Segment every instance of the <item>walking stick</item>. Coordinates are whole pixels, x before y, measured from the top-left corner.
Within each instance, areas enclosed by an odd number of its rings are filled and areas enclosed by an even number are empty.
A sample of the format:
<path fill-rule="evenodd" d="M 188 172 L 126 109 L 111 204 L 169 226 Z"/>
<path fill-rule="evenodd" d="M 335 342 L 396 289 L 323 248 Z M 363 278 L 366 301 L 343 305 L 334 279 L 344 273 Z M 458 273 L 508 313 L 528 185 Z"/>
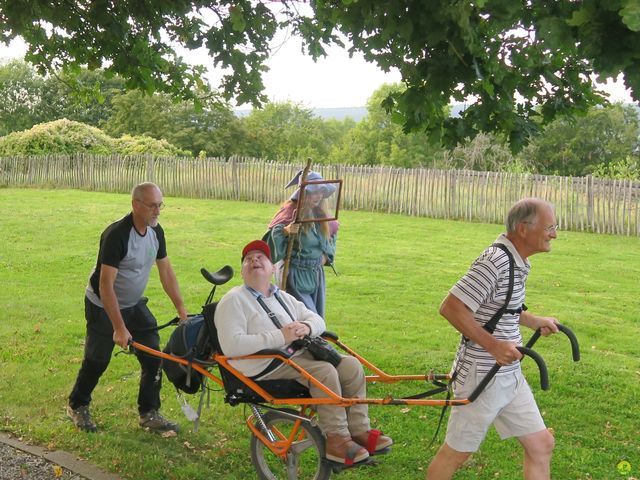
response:
<path fill-rule="evenodd" d="M 300 178 L 300 190 L 294 223 L 299 225 L 301 217 L 304 203 L 305 190 L 303 187 L 310 169 L 312 161 L 310 156 Z M 293 246 L 293 245 L 299 233 L 294 234 L 290 234 L 287 246 L 287 251 L 284 260 L 284 264 L 280 288 L 284 291 L 286 291 L 287 281 L 289 271 L 289 267 Z"/>

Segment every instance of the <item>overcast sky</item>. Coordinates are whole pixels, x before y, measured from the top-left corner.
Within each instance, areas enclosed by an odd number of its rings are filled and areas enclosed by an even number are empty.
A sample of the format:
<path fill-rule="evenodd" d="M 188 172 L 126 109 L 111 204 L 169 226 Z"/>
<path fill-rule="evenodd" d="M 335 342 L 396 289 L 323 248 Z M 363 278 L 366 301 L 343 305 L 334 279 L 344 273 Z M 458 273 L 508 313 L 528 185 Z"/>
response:
<path fill-rule="evenodd" d="M 364 61 L 360 55 L 349 58 L 347 51 L 337 47 L 328 50 L 328 57 L 315 62 L 301 53 L 300 42 L 297 38 L 288 38 L 280 37 L 273 42 L 274 52 L 268 63 L 270 70 L 264 75 L 265 93 L 271 101 L 293 101 L 309 108 L 358 107 L 364 106 L 373 92 L 385 83 L 399 82 L 400 76 L 397 71 L 386 73 L 375 66 Z M 26 50 L 23 41 L 14 41 L 11 45 L 7 46 L 0 43 L 0 58 L 21 58 Z M 611 101 L 621 101 L 630 102 L 631 98 L 625 90 L 621 81 L 603 87 L 610 95 Z M 192 52 L 184 51 L 179 53 L 188 61 L 194 63 L 203 63 L 212 71 L 212 64 L 207 62 L 206 52 Z M 210 72 L 210 83 L 215 87 L 220 76 Z"/>

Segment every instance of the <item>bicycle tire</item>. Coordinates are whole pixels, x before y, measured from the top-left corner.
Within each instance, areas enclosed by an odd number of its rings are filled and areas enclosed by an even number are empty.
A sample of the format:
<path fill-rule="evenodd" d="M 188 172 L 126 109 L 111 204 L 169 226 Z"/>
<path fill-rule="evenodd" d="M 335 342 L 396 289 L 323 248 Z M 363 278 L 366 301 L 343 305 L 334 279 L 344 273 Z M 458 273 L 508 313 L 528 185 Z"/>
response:
<path fill-rule="evenodd" d="M 250 441 L 251 460 L 260 480 L 328 480 L 332 472 L 331 468 L 324 458 L 325 440 L 320 428 L 304 421 L 299 424 L 297 437 L 287 454 L 287 462 L 276 455 L 253 434 Z M 280 411 L 272 410 L 263 414 L 263 419 L 268 428 L 279 438 L 286 438 L 295 427 L 296 419 L 290 417 Z M 286 409 L 285 412 L 297 414 L 297 412 Z"/>

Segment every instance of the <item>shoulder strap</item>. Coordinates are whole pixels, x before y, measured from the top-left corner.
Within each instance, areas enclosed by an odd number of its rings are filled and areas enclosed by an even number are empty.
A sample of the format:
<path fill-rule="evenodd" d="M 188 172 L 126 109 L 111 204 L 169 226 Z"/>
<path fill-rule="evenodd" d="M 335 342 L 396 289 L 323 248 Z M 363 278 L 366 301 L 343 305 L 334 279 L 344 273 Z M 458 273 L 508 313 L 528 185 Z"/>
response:
<path fill-rule="evenodd" d="M 277 317 L 278 316 L 268 308 L 261 295 L 256 297 L 258 302 L 278 329 L 282 329 L 282 326 Z M 256 375 L 249 378 L 254 379 L 258 379 L 271 372 L 283 362 L 275 357 L 265 369 Z M 295 342 L 285 347 L 286 353 L 290 355 L 299 349 Z M 292 320 L 295 320 L 289 310 L 276 292 L 274 295 L 278 301 L 285 310 Z"/>
<path fill-rule="evenodd" d="M 261 296 L 256 297 L 256 298 L 261 307 L 262 307 L 269 317 L 270 319 L 278 329 L 281 329 L 282 327 L 275 313 L 272 312 L 267 306 Z"/>
<path fill-rule="evenodd" d="M 277 328 L 281 330 L 282 326 L 278 319 L 276 314 L 271 311 L 267 306 L 261 296 L 257 296 L 256 298 L 258 302 L 263 309 Z M 295 319 L 289 310 L 286 305 L 277 293 L 274 293 L 275 298 L 280 304 L 292 320 L 295 321 Z"/>
<path fill-rule="evenodd" d="M 514 279 L 515 261 L 509 249 L 503 244 L 499 243 L 495 243 L 491 245 L 501 250 L 507 255 L 509 264 L 509 280 L 508 289 L 505 302 L 504 304 L 486 324 L 482 327 L 492 335 L 499 321 L 507 310 L 512 296 L 514 285 Z"/>
<path fill-rule="evenodd" d="M 280 304 L 291 319 L 291 320 L 295 322 L 296 320 L 280 296 L 276 291 L 274 294 L 274 295 L 276 299 Z"/>

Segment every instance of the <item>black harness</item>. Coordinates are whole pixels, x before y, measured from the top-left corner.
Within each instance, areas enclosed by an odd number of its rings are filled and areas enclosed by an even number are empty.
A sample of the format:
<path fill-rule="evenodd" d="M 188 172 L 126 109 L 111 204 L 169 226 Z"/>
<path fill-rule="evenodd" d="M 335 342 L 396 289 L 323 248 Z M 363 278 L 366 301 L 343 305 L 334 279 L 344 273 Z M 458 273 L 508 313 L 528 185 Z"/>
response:
<path fill-rule="evenodd" d="M 261 295 L 256 296 L 256 300 L 267 314 L 272 322 L 278 329 L 282 329 L 282 324 L 278 321 L 277 315 L 268 308 Z M 253 379 L 257 379 L 275 370 L 282 362 L 281 360 L 274 358 L 265 369 L 256 375 L 249 378 Z M 290 318 L 295 322 L 295 319 L 280 296 L 274 291 L 274 296 L 278 302 L 283 308 Z M 284 347 L 282 352 L 289 356 L 300 349 L 292 344 Z"/>
<path fill-rule="evenodd" d="M 491 334 L 493 334 L 498 323 L 505 313 L 514 314 L 519 314 L 527 309 L 526 305 L 522 304 L 518 309 L 507 309 L 513 293 L 515 278 L 515 259 L 507 246 L 501 243 L 495 243 L 491 245 L 501 250 L 507 255 L 509 263 L 509 280 L 508 289 L 505 302 L 503 305 L 488 322 L 483 325 L 484 329 Z"/>
<path fill-rule="evenodd" d="M 507 293 L 505 301 L 502 306 L 483 327 L 488 333 L 493 334 L 497 325 L 504 314 L 519 314 L 528 309 L 524 303 L 516 309 L 509 309 L 508 306 L 511 300 L 513 292 L 515 280 L 515 259 L 507 246 L 501 243 L 493 243 L 492 246 L 501 250 L 507 255 L 509 264 L 509 280 Z M 447 393 L 446 400 L 448 401 L 451 397 L 452 391 L 451 387 L 455 381 L 459 372 L 459 367 L 453 373 L 448 384 L 437 381 L 432 381 L 436 388 L 419 394 L 403 398 L 408 399 L 418 399 L 428 397 L 446 391 Z M 439 419 L 437 428 L 429 447 L 433 444 L 437 437 L 448 405 L 444 404 Z M 463 336 L 464 343 L 468 342 L 468 338 Z"/>

